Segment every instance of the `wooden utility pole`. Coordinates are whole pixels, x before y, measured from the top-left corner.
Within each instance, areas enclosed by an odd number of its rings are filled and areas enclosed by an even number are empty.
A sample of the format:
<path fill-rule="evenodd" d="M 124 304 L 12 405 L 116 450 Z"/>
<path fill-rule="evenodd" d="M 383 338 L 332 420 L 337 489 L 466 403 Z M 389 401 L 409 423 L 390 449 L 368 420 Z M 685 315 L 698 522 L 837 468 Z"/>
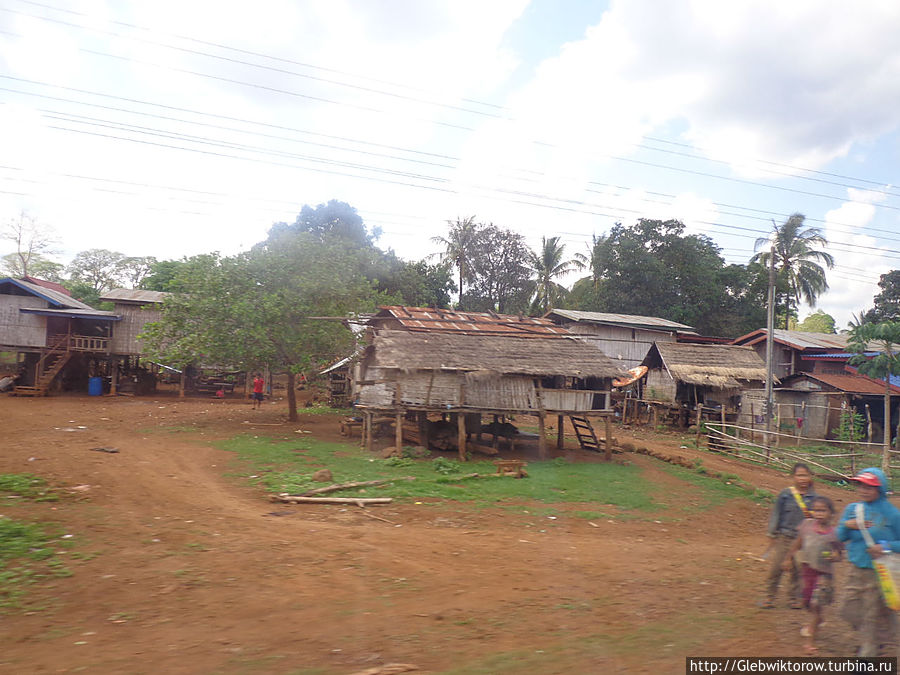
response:
<path fill-rule="evenodd" d="M 770 258 L 768 292 L 766 351 L 766 367 L 767 371 L 765 392 L 766 400 L 765 420 L 766 424 L 766 445 L 771 446 L 772 421 L 774 410 L 774 389 L 773 385 L 774 375 L 774 361 L 773 357 L 774 345 L 773 333 L 774 329 L 775 301 L 775 246 L 773 241 L 770 251 Z"/>

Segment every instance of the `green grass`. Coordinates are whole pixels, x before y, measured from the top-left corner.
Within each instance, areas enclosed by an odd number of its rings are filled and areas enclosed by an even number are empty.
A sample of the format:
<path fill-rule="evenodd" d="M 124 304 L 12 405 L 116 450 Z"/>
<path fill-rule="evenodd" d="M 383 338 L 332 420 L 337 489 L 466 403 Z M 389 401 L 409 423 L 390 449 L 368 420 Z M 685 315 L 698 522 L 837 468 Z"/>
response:
<path fill-rule="evenodd" d="M 20 607 L 22 600 L 31 584 L 54 577 L 69 576 L 70 572 L 62 565 L 56 554 L 55 547 L 60 545 L 58 534 L 47 532 L 41 525 L 22 522 L 5 517 L 0 517 L 0 612 Z"/>
<path fill-rule="evenodd" d="M 300 415 L 333 415 L 350 416 L 358 414 L 358 412 L 351 408 L 334 408 L 324 405 L 313 405 L 315 406 L 297 408 Z"/>
<path fill-rule="evenodd" d="M 527 469 L 529 475 L 525 480 L 494 476 L 496 469 L 491 461 L 460 462 L 442 457 L 432 460 L 415 460 L 407 458 L 375 459 L 355 445 L 321 442 L 311 438 L 276 439 L 260 436 L 240 435 L 218 445 L 237 454 L 241 475 L 247 476 L 270 491 L 296 494 L 324 485 L 312 480 L 312 473 L 326 466 L 332 473 L 334 483 L 394 479 L 412 476 L 415 480 L 340 492 L 345 496 L 391 497 L 401 500 L 429 498 L 472 503 L 477 506 L 533 501 L 551 504 L 569 502 L 596 503 L 628 510 L 653 510 L 665 507 L 665 503 L 654 498 L 655 486 L 643 477 L 641 468 L 631 465 L 596 463 L 574 463 L 561 459 L 529 462 Z M 671 470 L 683 480 L 703 487 L 706 501 L 711 505 L 730 497 L 752 496 L 752 491 L 711 478 L 700 476 L 689 470 Z M 581 512 L 580 517 L 602 517 L 605 512 Z M 478 472 L 479 478 L 468 477 Z"/>
<path fill-rule="evenodd" d="M 37 476 L 30 474 L 0 474 L 0 494 L 16 496 L 37 501 L 55 501 L 59 498 L 56 494 L 51 492 L 45 480 Z"/>

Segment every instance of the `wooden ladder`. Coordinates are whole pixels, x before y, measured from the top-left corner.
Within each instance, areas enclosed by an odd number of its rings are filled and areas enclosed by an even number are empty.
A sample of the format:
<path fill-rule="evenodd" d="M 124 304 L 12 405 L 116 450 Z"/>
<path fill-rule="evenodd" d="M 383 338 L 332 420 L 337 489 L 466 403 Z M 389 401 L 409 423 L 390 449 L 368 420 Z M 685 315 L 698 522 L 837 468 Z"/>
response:
<path fill-rule="evenodd" d="M 587 417 L 571 416 L 569 418 L 574 429 L 581 448 L 585 450 L 600 452 L 600 446 L 593 428 Z"/>

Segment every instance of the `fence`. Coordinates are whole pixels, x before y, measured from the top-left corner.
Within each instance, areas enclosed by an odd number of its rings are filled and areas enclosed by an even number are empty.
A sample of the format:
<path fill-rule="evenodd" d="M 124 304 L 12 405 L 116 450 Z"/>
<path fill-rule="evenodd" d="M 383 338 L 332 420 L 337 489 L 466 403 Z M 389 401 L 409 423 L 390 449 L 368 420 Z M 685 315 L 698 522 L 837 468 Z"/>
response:
<path fill-rule="evenodd" d="M 829 475 L 846 480 L 865 464 L 860 463 L 865 457 L 881 456 L 883 445 L 873 443 L 804 438 L 806 445 L 813 445 L 814 449 L 801 447 L 795 444 L 798 439 L 795 435 L 761 431 L 757 428 L 713 422 L 705 422 L 709 450 L 723 452 L 753 462 L 789 468 L 795 463 L 802 462 L 818 469 L 817 473 Z M 891 450 L 892 459 L 900 455 L 899 451 Z M 838 452 L 823 451 L 823 448 L 838 450 Z M 756 442 L 759 435 L 763 436 L 762 442 Z"/>

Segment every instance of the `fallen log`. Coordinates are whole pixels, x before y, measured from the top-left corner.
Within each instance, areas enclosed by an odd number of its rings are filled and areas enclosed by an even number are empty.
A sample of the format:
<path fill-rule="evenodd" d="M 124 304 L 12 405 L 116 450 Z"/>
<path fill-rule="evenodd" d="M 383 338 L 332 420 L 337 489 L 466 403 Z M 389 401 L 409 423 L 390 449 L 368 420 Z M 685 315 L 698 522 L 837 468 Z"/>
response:
<path fill-rule="evenodd" d="M 405 480 L 410 481 L 415 480 L 415 477 L 407 476 L 407 477 L 369 481 L 353 482 L 332 485 L 313 489 L 297 495 L 289 495 L 291 496 L 304 497 L 329 493 L 342 490 L 363 487 L 382 485 L 393 482 Z"/>
<path fill-rule="evenodd" d="M 354 505 L 363 506 L 375 504 L 385 504 L 393 502 L 391 498 L 346 498 L 312 497 L 285 495 L 273 495 L 269 498 L 274 502 L 289 503 L 347 504 Z"/>

